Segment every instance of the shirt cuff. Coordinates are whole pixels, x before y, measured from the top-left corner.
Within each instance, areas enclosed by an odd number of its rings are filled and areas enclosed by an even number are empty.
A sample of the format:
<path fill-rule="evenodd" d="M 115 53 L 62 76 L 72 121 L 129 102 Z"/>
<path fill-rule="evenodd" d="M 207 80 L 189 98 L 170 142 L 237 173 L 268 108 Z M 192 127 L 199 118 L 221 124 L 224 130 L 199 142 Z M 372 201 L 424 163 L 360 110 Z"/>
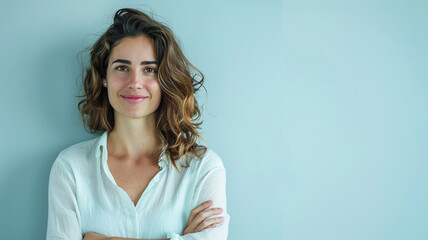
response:
<path fill-rule="evenodd" d="M 179 237 L 181 236 L 173 232 L 168 232 L 167 234 L 167 238 L 170 238 L 170 240 L 178 240 L 182 239 Z"/>

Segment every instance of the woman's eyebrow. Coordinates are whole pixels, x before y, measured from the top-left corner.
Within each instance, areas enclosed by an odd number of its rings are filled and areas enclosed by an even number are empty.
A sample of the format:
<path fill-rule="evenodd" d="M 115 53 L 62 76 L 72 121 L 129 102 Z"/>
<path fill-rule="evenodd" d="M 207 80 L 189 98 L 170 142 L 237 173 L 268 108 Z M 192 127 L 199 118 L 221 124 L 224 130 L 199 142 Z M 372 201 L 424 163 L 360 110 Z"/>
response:
<path fill-rule="evenodd" d="M 140 63 L 142 64 L 140 65 L 148 65 L 153 64 L 157 64 L 157 61 L 144 61 Z"/>
<path fill-rule="evenodd" d="M 118 59 L 114 61 L 113 60 L 112 64 L 116 63 L 131 64 L 131 61 L 122 59 Z M 142 64 L 140 65 L 144 65 L 157 64 L 157 62 L 155 61 L 144 61 L 140 63 Z"/>
<path fill-rule="evenodd" d="M 114 61 L 113 60 L 112 64 L 116 63 L 131 64 L 131 61 L 122 59 L 118 59 Z"/>

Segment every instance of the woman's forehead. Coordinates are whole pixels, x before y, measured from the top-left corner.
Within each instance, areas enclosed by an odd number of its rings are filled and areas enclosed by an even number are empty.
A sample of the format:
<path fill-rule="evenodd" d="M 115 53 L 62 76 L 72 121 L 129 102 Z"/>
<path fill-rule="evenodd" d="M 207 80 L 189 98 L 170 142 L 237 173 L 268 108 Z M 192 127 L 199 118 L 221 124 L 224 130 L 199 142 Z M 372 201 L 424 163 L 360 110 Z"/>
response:
<path fill-rule="evenodd" d="M 145 36 L 141 36 L 137 37 L 127 37 L 121 40 L 112 50 L 110 58 L 110 63 L 118 59 L 121 59 L 129 61 L 132 63 L 137 63 L 145 61 L 156 61 L 156 52 L 154 43 L 152 39 Z"/>

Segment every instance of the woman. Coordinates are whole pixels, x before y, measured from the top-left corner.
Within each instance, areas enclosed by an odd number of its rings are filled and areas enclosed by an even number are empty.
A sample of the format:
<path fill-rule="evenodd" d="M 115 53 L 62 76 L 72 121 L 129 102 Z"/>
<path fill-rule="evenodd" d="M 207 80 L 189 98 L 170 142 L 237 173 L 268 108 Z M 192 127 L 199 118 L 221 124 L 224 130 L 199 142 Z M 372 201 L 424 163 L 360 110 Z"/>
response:
<path fill-rule="evenodd" d="M 84 99 L 78 104 L 85 126 L 93 133 L 104 133 L 98 138 L 71 146 L 60 153 L 52 167 L 49 185 L 49 207 L 47 239 L 161 239 L 227 239 L 229 216 L 226 211 L 225 170 L 221 160 L 212 150 L 197 144 L 200 112 L 194 94 L 203 84 L 203 75 L 184 56 L 169 28 L 155 21 L 145 14 L 133 9 L 122 9 L 116 12 L 113 23 L 94 45 L 91 51 L 91 65 L 84 78 Z M 194 78 L 200 76 L 200 81 Z"/>

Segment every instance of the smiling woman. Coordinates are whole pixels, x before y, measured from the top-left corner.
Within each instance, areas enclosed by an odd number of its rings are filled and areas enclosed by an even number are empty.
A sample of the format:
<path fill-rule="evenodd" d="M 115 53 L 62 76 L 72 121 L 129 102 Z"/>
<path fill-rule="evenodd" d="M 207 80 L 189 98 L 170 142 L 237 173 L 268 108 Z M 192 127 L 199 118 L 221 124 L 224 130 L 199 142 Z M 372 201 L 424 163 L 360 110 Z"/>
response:
<path fill-rule="evenodd" d="M 227 239 L 229 216 L 226 210 L 226 175 L 222 160 L 210 149 L 197 143 L 200 137 L 198 132 L 200 113 L 195 95 L 203 83 L 203 75 L 185 58 L 172 33 L 167 27 L 134 9 L 121 9 L 115 13 L 114 22 L 92 47 L 91 64 L 87 71 L 83 82 L 85 94 L 78 105 L 86 127 L 93 133 L 102 133 L 98 138 L 71 146 L 60 153 L 51 170 L 49 185 L 49 207 L 47 239 L 127 239 Z M 199 73 L 193 77 L 192 72 Z"/>
<path fill-rule="evenodd" d="M 155 47 L 152 39 L 145 36 L 140 36 L 133 38 L 128 37 L 122 40 L 113 48 L 108 65 L 107 76 L 103 81 L 104 86 L 108 88 L 108 95 L 109 101 L 113 108 L 116 118 L 126 117 L 131 118 L 151 117 L 152 118 L 161 101 L 161 90 L 160 85 L 157 79 L 157 68 Z"/>

